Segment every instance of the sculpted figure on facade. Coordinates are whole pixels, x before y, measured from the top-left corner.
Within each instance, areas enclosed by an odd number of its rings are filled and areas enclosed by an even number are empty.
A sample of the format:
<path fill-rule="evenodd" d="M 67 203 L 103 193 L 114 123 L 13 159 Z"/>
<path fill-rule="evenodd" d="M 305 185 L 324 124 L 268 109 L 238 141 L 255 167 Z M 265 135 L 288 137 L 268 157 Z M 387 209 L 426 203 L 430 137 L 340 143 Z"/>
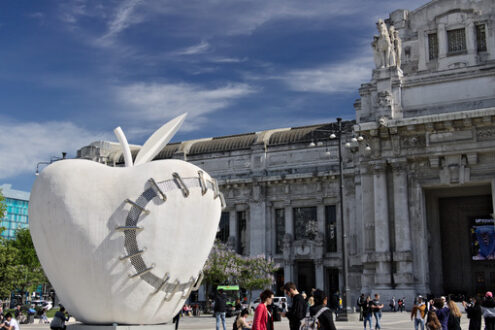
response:
<path fill-rule="evenodd" d="M 401 66 L 401 60 L 402 46 L 402 42 L 399 36 L 399 32 L 395 30 L 394 31 L 394 45 L 395 55 L 396 65 L 399 70 Z"/>
<path fill-rule="evenodd" d="M 377 36 L 375 35 L 371 44 L 373 51 L 373 55 L 375 66 L 376 68 L 380 68 L 381 62 L 380 53 L 378 49 L 378 44 L 379 36 Z"/>
<path fill-rule="evenodd" d="M 385 23 L 382 19 L 379 19 L 377 23 L 376 23 L 379 34 L 378 39 L 376 44 L 376 48 L 379 55 L 380 60 L 380 64 L 376 68 L 383 68 L 389 66 L 390 61 L 393 51 L 393 45 L 391 42 L 389 34 L 387 27 Z"/>
<path fill-rule="evenodd" d="M 395 41 L 395 29 L 393 25 L 392 24 L 389 28 L 389 36 L 392 48 L 391 51 L 388 65 L 391 66 L 397 65 L 396 64 L 396 60 Z"/>

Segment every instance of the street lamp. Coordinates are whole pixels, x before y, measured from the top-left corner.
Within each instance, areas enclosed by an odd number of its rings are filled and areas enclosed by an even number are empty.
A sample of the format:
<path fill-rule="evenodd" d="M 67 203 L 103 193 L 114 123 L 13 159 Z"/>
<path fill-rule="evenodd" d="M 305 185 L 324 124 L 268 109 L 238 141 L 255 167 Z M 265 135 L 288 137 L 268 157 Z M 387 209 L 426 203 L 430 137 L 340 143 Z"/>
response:
<path fill-rule="evenodd" d="M 48 165 L 56 161 L 66 159 L 67 154 L 66 152 L 62 152 L 62 157 L 54 156 L 51 157 L 50 161 L 46 161 L 38 162 L 36 166 L 36 170 L 35 175 L 38 176 L 40 171 L 40 169 L 39 171 L 40 165 Z"/>
<path fill-rule="evenodd" d="M 338 320 L 347 322 L 348 318 L 347 314 L 351 311 L 351 303 L 349 295 L 350 291 L 348 284 L 348 259 L 346 251 L 347 238 L 346 234 L 344 216 L 343 191 L 344 179 L 342 149 L 342 136 L 343 132 L 342 123 L 342 118 L 337 118 L 337 126 L 336 130 L 316 129 L 315 131 L 330 133 L 329 138 L 332 139 L 338 139 L 338 149 L 339 171 L 339 196 L 340 200 L 339 207 L 340 211 L 341 233 L 341 243 L 342 261 L 343 267 L 342 271 L 343 285 L 343 300 L 345 308 L 343 313 L 339 313 Z M 350 142 L 345 142 L 345 147 L 349 149 L 353 152 L 357 151 L 359 148 L 359 144 L 366 139 L 360 134 L 358 137 L 353 136 Z M 313 140 L 308 146 L 313 147 L 316 145 Z M 366 145 L 365 151 L 370 151 L 371 149 L 369 145 Z M 327 149 L 326 153 L 329 157 L 330 153 Z"/>

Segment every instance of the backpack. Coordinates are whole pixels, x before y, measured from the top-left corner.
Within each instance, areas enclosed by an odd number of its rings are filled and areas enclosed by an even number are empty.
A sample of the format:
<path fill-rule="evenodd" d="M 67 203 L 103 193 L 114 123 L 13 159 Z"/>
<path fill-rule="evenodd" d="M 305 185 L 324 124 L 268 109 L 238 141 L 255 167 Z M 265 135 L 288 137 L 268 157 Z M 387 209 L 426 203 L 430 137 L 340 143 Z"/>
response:
<path fill-rule="evenodd" d="M 318 318 L 321 314 L 330 309 L 327 307 L 323 307 L 313 316 L 311 316 L 309 310 L 308 311 L 305 318 L 304 318 L 302 323 L 299 329 L 302 330 L 315 330 L 319 328 L 319 323 Z"/>
<path fill-rule="evenodd" d="M 235 319 L 233 325 L 233 330 L 239 330 L 238 326 L 237 328 L 237 323 L 239 316 L 239 314 Z"/>

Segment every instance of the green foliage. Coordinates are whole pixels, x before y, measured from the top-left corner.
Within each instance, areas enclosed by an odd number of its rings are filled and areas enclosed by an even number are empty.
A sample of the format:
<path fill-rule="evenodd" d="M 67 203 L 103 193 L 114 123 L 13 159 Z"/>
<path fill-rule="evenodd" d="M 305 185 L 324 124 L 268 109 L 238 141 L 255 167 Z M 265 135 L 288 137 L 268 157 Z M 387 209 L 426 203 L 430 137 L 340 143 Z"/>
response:
<path fill-rule="evenodd" d="M 240 287 L 249 291 L 249 300 L 251 300 L 251 294 L 252 290 L 269 288 L 274 284 L 274 273 L 279 267 L 271 258 L 267 258 L 263 255 L 252 257 L 244 257 L 228 249 L 226 245 L 217 241 L 211 251 L 209 257 L 203 270 L 205 276 L 204 281 L 207 287 L 215 287 L 220 284 L 239 284 Z"/>
<path fill-rule="evenodd" d="M 16 261 L 15 256 L 16 258 L 17 251 L 11 246 L 7 242 L 4 237 L 0 237 L 0 297 L 4 299 L 10 296 L 11 291 L 16 288 L 14 287 L 18 277 Z"/>
<path fill-rule="evenodd" d="M 0 191 L 0 219 L 4 218 L 6 211 L 5 199 L 2 193 L 1 188 Z"/>
<path fill-rule="evenodd" d="M 36 253 L 31 237 L 29 229 L 25 228 L 16 230 L 16 236 L 15 240 L 8 241 L 9 245 L 11 245 L 15 252 L 17 277 L 15 284 L 17 289 L 23 293 L 27 291 L 34 291 L 39 284 L 44 284 L 48 281 L 44 273 Z"/>

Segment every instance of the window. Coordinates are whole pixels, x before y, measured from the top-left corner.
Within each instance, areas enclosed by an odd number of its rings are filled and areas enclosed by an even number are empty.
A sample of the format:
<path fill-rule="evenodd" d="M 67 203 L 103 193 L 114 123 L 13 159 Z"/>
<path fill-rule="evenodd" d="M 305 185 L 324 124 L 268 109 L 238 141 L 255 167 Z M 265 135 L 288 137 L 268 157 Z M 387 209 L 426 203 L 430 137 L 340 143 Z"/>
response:
<path fill-rule="evenodd" d="M 302 207 L 298 208 L 293 208 L 294 220 L 294 239 L 296 240 L 307 239 L 312 240 L 316 237 L 317 230 L 316 207 Z"/>
<path fill-rule="evenodd" d="M 477 24 L 476 27 L 476 34 L 477 46 L 477 50 L 478 52 L 487 51 L 486 38 L 485 24 Z"/>
<path fill-rule="evenodd" d="M 326 252 L 337 252 L 337 238 L 336 215 L 336 209 L 335 205 L 329 205 L 325 207 L 325 230 Z"/>
<path fill-rule="evenodd" d="M 429 54 L 429 58 L 430 60 L 437 59 L 438 57 L 438 44 L 437 33 L 430 33 L 432 34 L 428 34 L 428 40 Z"/>
<path fill-rule="evenodd" d="M 465 30 L 466 29 L 462 28 L 460 29 L 456 29 L 448 31 L 447 30 L 448 46 L 448 54 L 450 55 L 462 53 L 466 51 L 466 45 Z"/>
<path fill-rule="evenodd" d="M 275 253 L 279 254 L 283 252 L 283 241 L 285 233 L 285 210 L 283 209 L 275 209 L 275 242 L 276 244 L 275 249 Z"/>
<path fill-rule="evenodd" d="M 247 226 L 246 211 L 240 211 L 238 212 L 237 213 L 237 253 L 242 254 L 240 255 L 245 255 L 247 251 L 246 246 L 247 248 L 247 236 L 246 229 Z"/>
<path fill-rule="evenodd" d="M 216 239 L 220 240 L 221 242 L 225 243 L 228 241 L 229 235 L 229 212 L 222 212 L 220 221 L 219 226 L 219 231 L 217 232 Z"/>

